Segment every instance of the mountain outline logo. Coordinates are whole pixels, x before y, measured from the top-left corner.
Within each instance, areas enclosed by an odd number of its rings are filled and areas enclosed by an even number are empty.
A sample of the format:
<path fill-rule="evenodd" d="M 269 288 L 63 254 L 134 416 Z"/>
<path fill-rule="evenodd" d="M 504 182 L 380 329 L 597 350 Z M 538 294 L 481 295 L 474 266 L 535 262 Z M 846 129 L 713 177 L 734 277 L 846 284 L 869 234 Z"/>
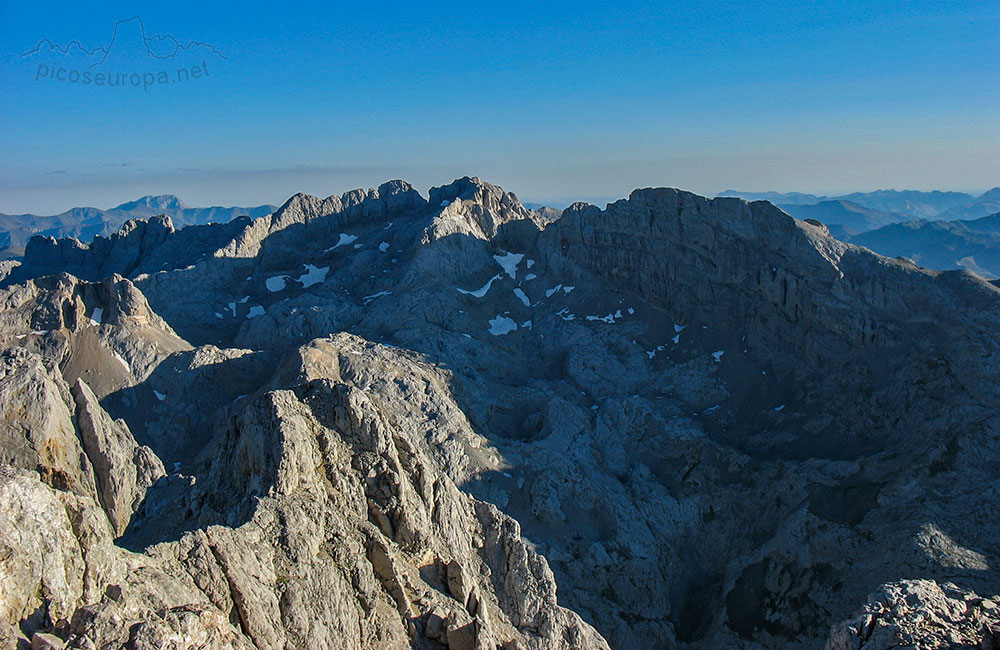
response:
<path fill-rule="evenodd" d="M 142 87 L 145 91 L 154 86 L 206 78 L 210 76 L 208 61 L 224 61 L 228 58 L 210 43 L 194 40 L 184 41 L 168 33 L 149 35 L 141 17 L 134 17 L 117 20 L 107 45 L 88 48 L 79 40 L 73 39 L 63 46 L 47 38 L 39 40 L 35 47 L 22 53 L 22 59 L 45 58 L 39 61 L 35 76 L 35 81 L 48 80 L 98 86 L 121 87 Z"/>

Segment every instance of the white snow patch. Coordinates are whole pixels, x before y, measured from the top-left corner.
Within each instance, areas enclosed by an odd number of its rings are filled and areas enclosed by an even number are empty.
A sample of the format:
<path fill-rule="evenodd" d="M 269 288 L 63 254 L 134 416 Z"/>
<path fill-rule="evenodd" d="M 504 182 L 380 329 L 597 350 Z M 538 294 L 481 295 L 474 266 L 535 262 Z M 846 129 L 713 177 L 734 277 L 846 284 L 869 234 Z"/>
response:
<path fill-rule="evenodd" d="M 297 280 L 299 282 L 306 288 L 324 282 L 330 267 L 324 267 L 320 268 L 310 264 L 305 265 L 306 273 L 300 276 Z"/>
<path fill-rule="evenodd" d="M 565 321 L 572 321 L 575 319 L 575 315 L 571 313 L 566 309 L 563 309 L 556 313 L 556 315 L 561 317 Z"/>
<path fill-rule="evenodd" d="M 561 284 L 553 288 L 549 289 L 545 291 L 545 297 L 548 298 L 550 297 L 562 288 Z"/>
<path fill-rule="evenodd" d="M 50 330 L 36 330 L 31 332 L 31 334 L 41 336 L 48 334 Z"/>
<path fill-rule="evenodd" d="M 218 312 L 214 312 L 216 313 L 214 314 L 216 318 L 222 319 L 224 318 L 222 314 Z"/>
<path fill-rule="evenodd" d="M 785 407 L 785 405 L 784 404 L 772 409 L 777 412 L 778 412 L 782 411 Z"/>
<path fill-rule="evenodd" d="M 532 320 L 528 320 L 524 322 L 521 325 L 522 328 L 531 329 L 533 325 Z"/>
<path fill-rule="evenodd" d="M 265 314 L 265 310 L 263 306 L 255 305 L 250 307 L 248 312 L 246 316 L 247 319 L 251 319 L 255 317 L 262 316 Z"/>
<path fill-rule="evenodd" d="M 627 310 L 629 315 L 634 315 L 635 311 L 632 307 L 629 307 Z"/>
<path fill-rule="evenodd" d="M 712 353 L 713 358 L 714 357 L 715 362 L 720 362 L 724 353 L 725 352 L 720 350 Z"/>
<path fill-rule="evenodd" d="M 519 288 L 515 288 L 513 291 L 514 295 L 519 298 L 525 306 L 530 306 L 530 301 L 529 299 L 523 290 Z"/>
<path fill-rule="evenodd" d="M 524 281 L 532 280 L 538 277 L 537 276 L 537 275 L 533 273 L 529 273 L 525 276 Z"/>
<path fill-rule="evenodd" d="M 155 396 L 159 401 L 163 401 L 166 399 L 166 395 L 157 391 L 153 388 L 153 392 Z"/>
<path fill-rule="evenodd" d="M 391 294 L 391 291 L 387 290 L 384 290 L 368 296 L 363 297 L 363 304 L 367 305 L 378 298 Z"/>
<path fill-rule="evenodd" d="M 383 241 L 379 244 L 378 248 L 380 252 L 386 252 L 391 244 L 387 243 L 389 242 Z"/>
<path fill-rule="evenodd" d="M 488 331 L 492 335 L 496 336 L 505 335 L 517 329 L 517 323 L 512 319 L 505 316 L 498 315 L 494 318 L 489 320 L 490 327 Z"/>
<path fill-rule="evenodd" d="M 535 260 L 529 258 L 526 262 L 526 268 L 529 269 L 535 264 Z"/>
<path fill-rule="evenodd" d="M 358 249 L 362 248 L 364 244 L 362 243 L 356 243 L 358 244 L 354 244 L 354 249 Z"/>
<path fill-rule="evenodd" d="M 671 339 L 675 345 L 679 343 L 679 335 L 676 335 Z"/>
<path fill-rule="evenodd" d="M 127 361 L 117 354 L 113 354 L 114 358 L 124 367 L 129 374 L 131 374 L 132 370 L 130 366 Z"/>
<path fill-rule="evenodd" d="M 703 413 L 708 413 L 717 410 L 719 407 L 719 405 L 714 405 L 704 410 Z"/>
<path fill-rule="evenodd" d="M 654 359 L 657 353 L 664 350 L 664 346 L 660 345 L 653 349 L 645 352 L 649 359 Z"/>
<path fill-rule="evenodd" d="M 228 303 L 228 306 L 231 310 L 235 319 L 236 315 L 236 304 L 235 302 L 232 302 Z"/>
<path fill-rule="evenodd" d="M 604 322 L 610 324 L 614 324 L 616 320 L 622 318 L 621 310 L 617 310 L 614 314 L 609 314 L 605 316 L 601 317 L 594 315 L 588 315 L 585 320 L 592 321 L 599 321 Z"/>
<path fill-rule="evenodd" d="M 565 294 L 568 294 L 575 289 L 575 286 L 563 286 L 562 289 Z"/>
<path fill-rule="evenodd" d="M 477 298 L 481 298 L 485 296 L 489 290 L 493 282 L 499 279 L 502 279 L 502 274 L 497 274 L 491 278 L 484 286 L 477 290 L 471 291 L 460 288 L 456 288 L 458 292 L 467 295 L 471 295 Z"/>
<path fill-rule="evenodd" d="M 95 307 L 90 318 L 93 325 L 98 326 L 102 324 L 103 308 L 99 307 Z"/>
<path fill-rule="evenodd" d="M 446 200 L 442 200 L 440 207 L 444 207 L 450 204 L 450 201 Z"/>
<path fill-rule="evenodd" d="M 502 267 L 509 277 L 516 280 L 516 270 L 518 265 L 524 257 L 524 254 L 508 253 L 504 256 L 496 255 L 493 256 L 494 260 Z"/>
<path fill-rule="evenodd" d="M 684 325 L 674 324 L 674 329 L 675 333 L 679 333 L 683 331 L 686 327 L 686 325 Z"/>
<path fill-rule="evenodd" d="M 352 235 L 344 233 L 340 233 L 338 243 L 328 249 L 324 252 L 329 252 L 341 246 L 347 245 L 354 242 L 359 238 L 355 235 Z"/>
<path fill-rule="evenodd" d="M 289 276 L 283 275 L 271 277 L 265 281 L 266 288 L 271 292 L 278 292 L 284 290 L 286 285 L 286 280 Z"/>

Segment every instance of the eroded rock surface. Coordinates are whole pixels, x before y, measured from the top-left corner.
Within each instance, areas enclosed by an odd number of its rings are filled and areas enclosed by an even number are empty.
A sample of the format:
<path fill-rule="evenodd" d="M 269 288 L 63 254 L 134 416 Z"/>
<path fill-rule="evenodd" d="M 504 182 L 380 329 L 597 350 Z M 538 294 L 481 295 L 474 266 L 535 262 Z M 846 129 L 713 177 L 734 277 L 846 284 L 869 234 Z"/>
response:
<path fill-rule="evenodd" d="M 38 240 L 0 283 L 0 396 L 4 397 L 3 469 L 0 544 L 5 642 L 66 643 L 67 647 L 304 648 L 707 648 L 988 647 L 996 636 L 1000 551 L 1000 289 L 967 272 L 936 273 L 839 242 L 820 223 L 797 221 L 768 203 L 702 197 L 672 189 L 642 189 L 604 209 L 579 203 L 559 214 L 527 210 L 508 192 L 473 177 L 431 190 L 429 202 L 402 180 L 323 199 L 298 194 L 270 216 L 175 230 L 167 220 L 138 221 L 93 245 Z"/>

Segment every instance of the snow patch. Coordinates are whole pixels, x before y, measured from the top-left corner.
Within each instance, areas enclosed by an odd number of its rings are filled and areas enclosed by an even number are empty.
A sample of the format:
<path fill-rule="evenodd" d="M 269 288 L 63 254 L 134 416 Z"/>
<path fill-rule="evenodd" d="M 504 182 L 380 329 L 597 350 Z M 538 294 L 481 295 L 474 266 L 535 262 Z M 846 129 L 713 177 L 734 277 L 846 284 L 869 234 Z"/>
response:
<path fill-rule="evenodd" d="M 153 388 L 153 392 L 155 396 L 159 401 L 163 401 L 166 399 L 166 395 L 157 391 Z"/>
<path fill-rule="evenodd" d="M 371 302 L 381 297 L 392 294 L 390 290 L 384 290 L 368 296 L 363 297 L 363 304 L 367 305 Z"/>
<path fill-rule="evenodd" d="M 340 233 L 338 243 L 328 249 L 324 252 L 329 252 L 341 246 L 347 245 L 354 242 L 359 238 L 355 235 L 352 235 L 344 233 Z"/>
<path fill-rule="evenodd" d="M 524 257 L 524 254 L 508 253 L 502 256 L 498 255 L 493 256 L 494 260 L 502 267 L 509 277 L 516 280 L 516 270 L 518 265 Z"/>
<path fill-rule="evenodd" d="M 561 283 L 555 287 L 552 288 L 545 291 L 545 297 L 548 298 L 550 297 L 562 288 L 562 287 Z"/>
<path fill-rule="evenodd" d="M 95 307 L 90 318 L 92 324 L 99 327 L 102 323 L 103 308 L 99 307 Z"/>
<path fill-rule="evenodd" d="M 563 286 L 562 289 L 565 294 L 568 294 L 575 289 L 575 286 Z"/>
<path fill-rule="evenodd" d="M 774 411 L 778 412 L 782 411 L 785 407 L 785 405 L 783 404 L 773 409 Z"/>
<path fill-rule="evenodd" d="M 471 295 L 477 298 L 481 298 L 485 296 L 489 290 L 493 282 L 499 279 L 502 279 L 502 274 L 497 274 L 491 278 L 484 286 L 477 290 L 471 291 L 460 288 L 456 288 L 458 292 L 467 295 Z"/>
<path fill-rule="evenodd" d="M 599 321 L 604 322 L 610 324 L 614 324 L 616 320 L 622 318 L 622 314 L 620 310 L 616 310 L 615 314 L 609 314 L 605 316 L 601 317 L 594 315 L 588 315 L 585 320 L 592 321 Z"/>
<path fill-rule="evenodd" d="M 535 264 L 535 260 L 529 258 L 526 262 L 526 268 L 529 269 Z"/>
<path fill-rule="evenodd" d="M 379 245 L 378 247 L 379 251 L 383 252 L 387 251 L 390 245 L 387 241 L 382 241 Z"/>
<path fill-rule="evenodd" d="M 286 280 L 289 276 L 283 275 L 271 277 L 265 281 L 265 285 L 268 291 L 273 292 L 278 292 L 284 290 L 286 285 Z"/>
<path fill-rule="evenodd" d="M 324 282 L 330 267 L 324 267 L 320 268 L 310 264 L 305 265 L 306 273 L 300 276 L 297 280 L 299 282 L 306 288 Z"/>
<path fill-rule="evenodd" d="M 675 333 L 679 333 L 683 331 L 686 327 L 686 325 L 684 325 L 674 324 L 674 329 Z"/>
<path fill-rule="evenodd" d="M 498 315 L 494 318 L 489 320 L 490 327 L 488 331 L 491 335 L 496 336 L 505 335 L 517 329 L 517 323 L 512 319 L 505 316 Z"/>
<path fill-rule="evenodd" d="M 725 352 L 720 350 L 712 353 L 713 358 L 714 357 L 715 362 L 720 362 L 724 353 Z"/>
<path fill-rule="evenodd" d="M 675 335 L 671 340 L 675 345 L 679 343 L 679 335 Z"/>
<path fill-rule="evenodd" d="M 449 205 L 450 203 L 451 202 L 447 200 L 443 200 L 440 205 L 440 207 L 444 207 Z"/>
<path fill-rule="evenodd" d="M 525 306 L 530 306 L 530 301 L 529 299 L 523 290 L 519 288 L 515 288 L 513 291 L 514 295 L 519 298 Z"/>
<path fill-rule="evenodd" d="M 533 273 L 529 273 L 525 276 L 524 281 L 532 280 L 537 278 L 537 275 Z"/>
<path fill-rule="evenodd" d="M 265 310 L 263 306 L 255 305 L 250 307 L 248 312 L 246 316 L 247 319 L 251 319 L 265 314 Z"/>
<path fill-rule="evenodd" d="M 556 313 L 556 315 L 561 317 L 565 321 L 572 321 L 575 319 L 575 315 L 571 313 L 566 309 L 563 309 Z"/>
<path fill-rule="evenodd" d="M 524 321 L 521 325 L 522 328 L 528 329 L 532 329 L 533 325 L 532 320 L 526 320 L 528 321 Z"/>

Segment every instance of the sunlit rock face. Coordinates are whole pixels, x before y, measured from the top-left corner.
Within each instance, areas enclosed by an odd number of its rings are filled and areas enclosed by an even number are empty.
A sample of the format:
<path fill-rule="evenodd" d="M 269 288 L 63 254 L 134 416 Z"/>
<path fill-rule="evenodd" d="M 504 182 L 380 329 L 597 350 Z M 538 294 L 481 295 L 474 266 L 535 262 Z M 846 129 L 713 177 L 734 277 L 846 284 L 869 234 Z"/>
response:
<path fill-rule="evenodd" d="M 6 646 L 175 648 L 740 648 L 973 647 L 1000 639 L 1000 481 L 1000 288 L 966 272 L 934 272 L 834 240 L 822 223 L 798 221 L 767 202 L 704 198 L 674 189 L 642 189 L 604 208 L 578 203 L 563 211 L 525 209 L 513 194 L 473 177 L 430 190 L 428 201 L 402 180 L 323 199 L 298 194 L 268 216 L 176 229 L 166 217 L 134 222 L 93 244 L 37 239 L 0 282 L 0 392 L 5 430 L 0 439 L 0 635 Z"/>

